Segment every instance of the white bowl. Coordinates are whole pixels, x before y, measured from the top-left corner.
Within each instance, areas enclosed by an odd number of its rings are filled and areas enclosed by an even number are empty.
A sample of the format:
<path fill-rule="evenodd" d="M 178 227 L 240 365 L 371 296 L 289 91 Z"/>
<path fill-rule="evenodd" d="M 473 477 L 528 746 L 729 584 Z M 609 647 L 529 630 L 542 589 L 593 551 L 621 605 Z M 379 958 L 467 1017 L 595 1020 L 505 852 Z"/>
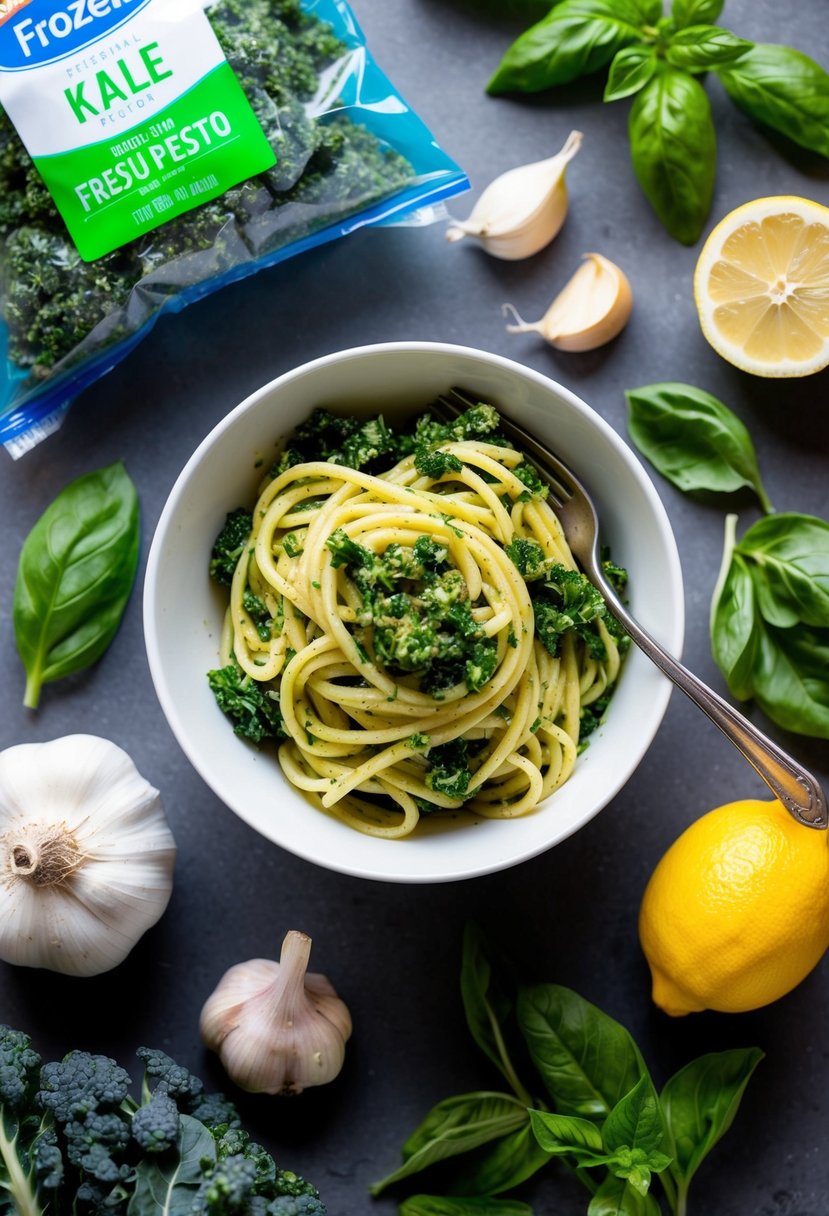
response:
<path fill-rule="evenodd" d="M 265 837 L 294 854 L 332 870 L 376 880 L 427 882 L 456 880 L 503 869 L 541 853 L 580 828 L 612 799 L 637 767 L 653 739 L 667 707 L 671 685 L 636 648 L 630 650 L 606 719 L 578 760 L 571 778 L 532 814 L 508 821 L 434 817 L 413 837 L 390 841 L 362 834 L 314 806 L 287 782 L 272 751 L 258 749 L 236 736 L 215 703 L 204 673 L 217 665 L 219 635 L 225 600 L 206 575 L 212 544 L 229 510 L 253 503 L 257 481 L 256 461 L 270 463 L 276 442 L 320 404 L 387 416 L 415 412 L 454 384 L 503 409 L 549 445 L 582 477 L 597 501 L 604 542 L 629 573 L 630 607 L 641 623 L 671 652 L 678 655 L 683 641 L 684 603 L 679 557 L 667 515 L 643 467 L 613 429 L 573 393 L 540 374 L 500 356 L 457 346 L 420 341 L 360 347 L 326 356 L 287 373 L 251 395 L 218 424 L 196 450 L 176 482 L 160 518 L 149 555 L 144 594 L 144 628 L 150 667 L 160 704 L 181 747 L 200 775 L 228 807 Z"/>

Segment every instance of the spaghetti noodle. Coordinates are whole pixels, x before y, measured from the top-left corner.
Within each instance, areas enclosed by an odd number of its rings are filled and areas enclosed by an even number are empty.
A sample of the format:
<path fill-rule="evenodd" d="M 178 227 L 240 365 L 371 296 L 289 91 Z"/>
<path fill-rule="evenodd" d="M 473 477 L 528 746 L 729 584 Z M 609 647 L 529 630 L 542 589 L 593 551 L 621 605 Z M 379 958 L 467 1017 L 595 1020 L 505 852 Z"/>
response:
<path fill-rule="evenodd" d="M 618 675 L 625 639 L 594 587 L 579 573 L 536 471 L 498 432 L 498 414 L 491 406 L 479 405 L 450 425 L 422 416 L 413 431 L 395 436 L 379 418 L 365 425 L 319 411 L 299 430 L 263 486 L 230 580 L 230 600 L 222 642 L 223 669 L 209 674 L 217 699 L 241 732 L 253 698 L 266 711 L 263 732 L 278 736 L 280 765 L 289 781 L 331 813 L 363 832 L 390 838 L 410 835 L 424 814 L 460 809 L 488 818 L 509 818 L 529 813 L 570 776 L 585 730 L 601 715 Z M 324 438 L 332 431 L 352 442 L 327 451 Z M 302 448 L 323 455 L 325 459 L 307 459 Z"/>

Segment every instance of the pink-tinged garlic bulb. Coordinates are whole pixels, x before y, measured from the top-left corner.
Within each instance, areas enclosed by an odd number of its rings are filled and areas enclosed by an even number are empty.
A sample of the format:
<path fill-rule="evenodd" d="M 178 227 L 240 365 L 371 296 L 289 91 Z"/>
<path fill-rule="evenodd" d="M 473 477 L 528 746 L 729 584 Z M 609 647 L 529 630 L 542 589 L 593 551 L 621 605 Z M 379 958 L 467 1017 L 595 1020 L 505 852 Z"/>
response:
<path fill-rule="evenodd" d="M 228 1075 L 239 1087 L 248 1091 L 284 1095 L 301 1093 L 306 1088 L 333 1080 L 340 1072 L 352 1026 L 349 1011 L 325 976 L 307 972 L 312 940 L 305 934 L 291 929 L 283 941 L 279 962 L 257 958 L 235 965 L 227 971 L 203 1007 L 200 1019 L 200 1033 L 206 1046 L 217 1052 Z"/>

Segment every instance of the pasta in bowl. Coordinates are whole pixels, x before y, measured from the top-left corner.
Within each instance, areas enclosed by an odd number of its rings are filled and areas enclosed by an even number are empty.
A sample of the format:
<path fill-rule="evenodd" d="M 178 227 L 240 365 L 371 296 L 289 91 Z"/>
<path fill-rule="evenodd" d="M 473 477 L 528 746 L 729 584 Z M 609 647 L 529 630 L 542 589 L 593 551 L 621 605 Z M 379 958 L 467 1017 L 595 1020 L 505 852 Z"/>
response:
<path fill-rule="evenodd" d="M 489 872 L 530 857 L 569 835 L 611 799 L 644 755 L 667 705 L 669 687 L 626 642 L 596 591 L 577 570 L 534 468 L 498 431 L 499 409 L 544 438 L 595 487 L 618 578 L 629 568 L 631 605 L 657 637 L 676 652 L 682 640 L 682 585 L 675 545 L 659 499 L 639 463 L 613 431 L 582 402 L 543 376 L 496 356 L 443 344 L 403 343 L 341 352 L 289 373 L 238 406 L 201 444 L 174 487 L 153 540 L 145 585 L 145 630 L 151 671 L 163 709 L 186 754 L 220 797 L 265 836 L 305 858 L 347 873 L 400 881 L 440 881 Z M 442 424 L 425 414 L 429 402 L 454 383 L 466 385 L 479 403 L 455 424 Z M 171 605 L 191 601 L 194 584 L 204 590 L 191 615 L 209 628 L 184 632 L 172 623 Z M 225 586 L 210 586 L 207 565 Z"/>
<path fill-rule="evenodd" d="M 267 476 L 252 512 L 231 511 L 213 549 L 212 574 L 231 587 L 221 650 L 223 666 L 209 673 L 211 688 L 239 735 L 277 741 L 279 761 L 287 779 L 357 830 L 394 839 L 413 834 L 424 816 L 463 808 L 486 818 L 513 818 L 531 811 L 571 775 L 579 745 L 598 723 L 617 679 L 627 639 L 575 562 L 534 466 L 500 433 L 498 412 L 488 403 L 478 403 L 447 424 L 421 412 L 413 423 L 390 426 L 381 415 L 364 421 L 318 408 L 289 438 Z"/>

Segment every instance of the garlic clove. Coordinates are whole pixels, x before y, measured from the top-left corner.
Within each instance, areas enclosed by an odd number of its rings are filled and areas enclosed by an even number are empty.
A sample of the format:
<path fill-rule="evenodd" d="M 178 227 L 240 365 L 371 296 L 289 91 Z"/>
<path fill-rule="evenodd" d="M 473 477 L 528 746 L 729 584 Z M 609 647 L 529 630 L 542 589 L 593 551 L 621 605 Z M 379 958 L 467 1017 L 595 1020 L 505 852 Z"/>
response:
<path fill-rule="evenodd" d="M 467 220 L 453 222 L 446 232 L 446 239 L 455 242 L 470 236 L 478 240 L 487 253 L 504 260 L 518 260 L 532 255 L 549 244 L 559 231 L 567 214 L 568 198 L 565 176 L 566 167 L 579 150 L 583 137 L 581 132 L 572 131 L 560 152 L 551 158 L 514 168 L 499 176 L 484 190 Z"/>
<path fill-rule="evenodd" d="M 628 279 L 618 266 L 599 253 L 584 254 L 583 263 L 556 297 L 541 319 L 534 323 L 525 323 L 511 304 L 504 304 L 501 311 L 514 318 L 514 323 L 506 327 L 509 333 L 538 332 L 552 346 L 565 351 L 582 352 L 595 349 L 614 339 L 626 325 L 632 311 L 633 297 Z"/>
<path fill-rule="evenodd" d="M 352 1031 L 351 1015 L 325 976 L 306 973 L 312 940 L 303 933 L 291 931 L 285 936 L 279 961 L 256 959 L 235 965 L 227 971 L 203 1007 L 200 1019 L 201 1036 L 206 1045 L 217 1052 L 230 1078 L 244 1090 L 274 1094 L 298 1094 L 306 1088 L 332 1080 L 342 1070 L 346 1042 Z"/>

